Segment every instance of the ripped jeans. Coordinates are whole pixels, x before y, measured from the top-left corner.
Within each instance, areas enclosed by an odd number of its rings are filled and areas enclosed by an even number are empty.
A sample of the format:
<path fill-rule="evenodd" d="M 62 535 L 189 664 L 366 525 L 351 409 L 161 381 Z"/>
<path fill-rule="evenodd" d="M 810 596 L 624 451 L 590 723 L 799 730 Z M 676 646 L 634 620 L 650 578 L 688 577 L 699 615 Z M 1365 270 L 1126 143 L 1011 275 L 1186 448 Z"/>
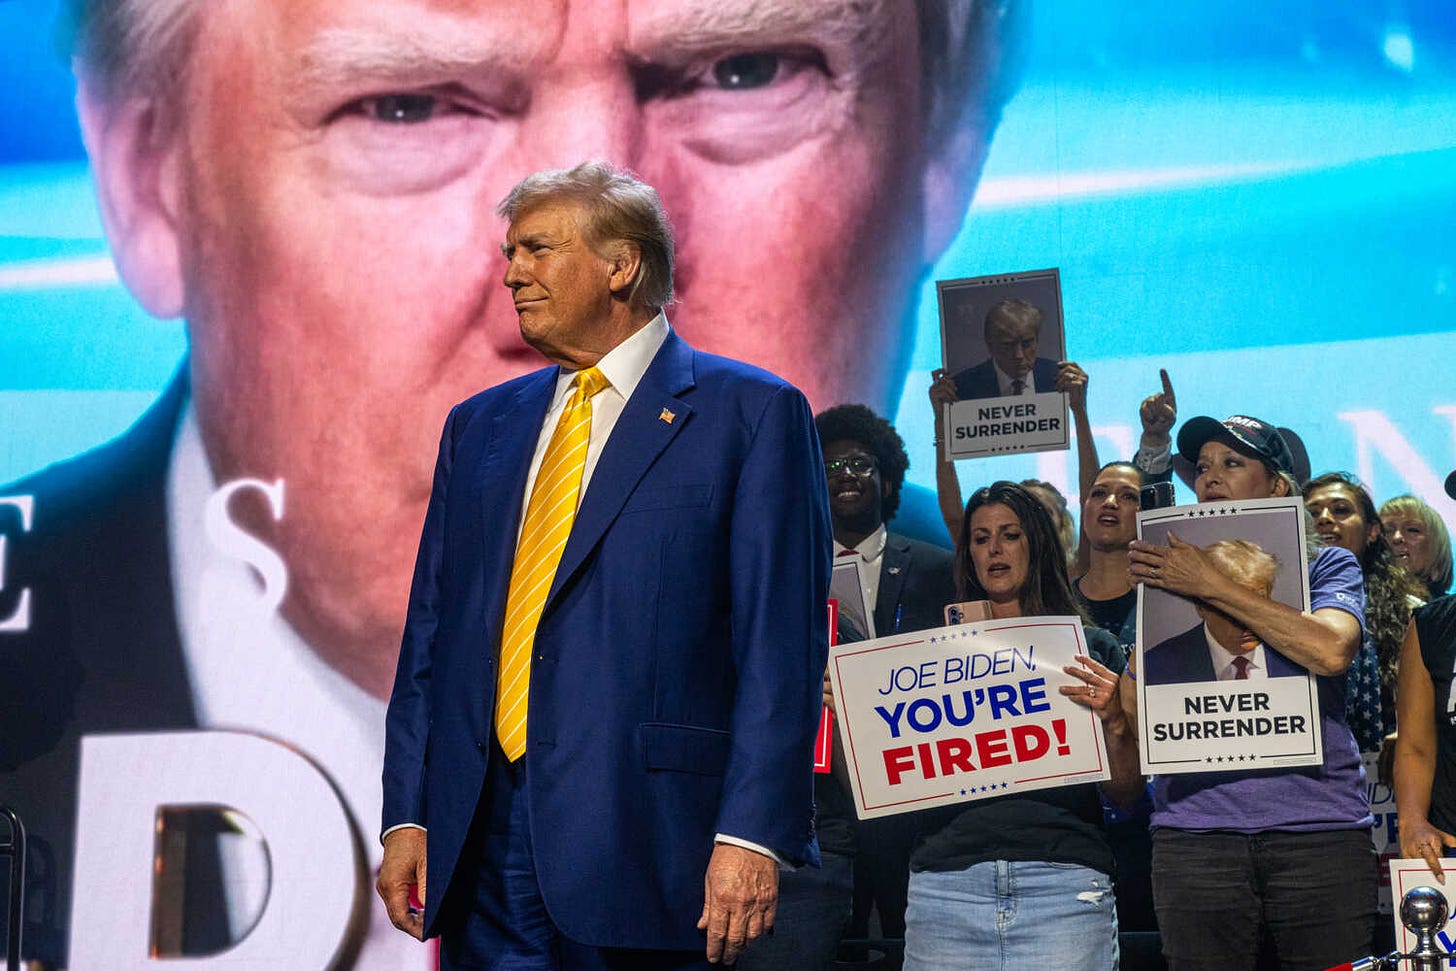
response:
<path fill-rule="evenodd" d="M 1108 875 L 1079 865 L 1020 861 L 991 861 L 953 872 L 911 872 L 909 884 L 904 971 L 1019 971 L 1041 967 L 1083 971 L 1115 971 L 1119 964 L 1115 899 Z"/>

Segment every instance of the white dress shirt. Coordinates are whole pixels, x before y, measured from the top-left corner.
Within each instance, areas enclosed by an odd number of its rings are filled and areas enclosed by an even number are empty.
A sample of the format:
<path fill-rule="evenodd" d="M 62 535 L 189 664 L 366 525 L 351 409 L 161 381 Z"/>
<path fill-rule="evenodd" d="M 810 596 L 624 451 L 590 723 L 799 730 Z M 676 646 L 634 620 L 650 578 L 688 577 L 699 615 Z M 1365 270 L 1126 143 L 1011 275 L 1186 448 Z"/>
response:
<path fill-rule="evenodd" d="M 1233 663 L 1236 656 L 1242 656 L 1248 658 L 1247 679 L 1251 680 L 1268 678 L 1268 672 L 1264 646 L 1261 642 L 1251 651 L 1241 654 L 1230 652 L 1217 642 L 1205 624 L 1204 631 L 1217 681 L 1237 680 L 1237 666 Z"/>
<path fill-rule="evenodd" d="M 218 491 L 190 401 L 183 412 L 168 471 L 166 496 L 171 569 L 179 632 L 199 728 L 249 731 L 283 742 L 307 756 L 332 781 L 354 824 L 363 834 L 376 830 L 382 809 L 380 773 L 383 757 L 386 702 L 370 695 L 322 660 L 276 610 L 265 592 L 276 576 L 262 583 L 252 567 L 209 537 L 204 513 Z M 392 927 L 379 897 L 371 892 L 364 938 L 355 971 L 430 971 L 436 965 L 430 950 Z M 258 855 L 239 851 L 238 840 L 219 841 L 224 893 L 233 929 L 249 927 L 251 891 L 267 873 L 258 869 Z M 383 855 L 379 844 L 366 838 L 361 845 L 370 874 L 377 872 Z"/>
<path fill-rule="evenodd" d="M 873 616 L 877 600 L 877 596 L 883 561 L 883 554 L 887 541 L 887 529 L 883 523 L 852 549 L 860 557 L 859 576 L 864 603 L 868 612 Z M 836 559 L 851 550 L 835 540 L 833 546 Z"/>
<path fill-rule="evenodd" d="M 604 355 L 595 365 L 611 385 L 591 398 L 592 411 L 591 426 L 578 502 L 579 508 L 603 449 L 628 400 L 669 334 L 669 327 L 664 315 L 660 313 L 648 323 Z M 560 416 L 570 397 L 572 382 L 578 372 L 563 369 L 558 376 L 554 395 L 540 433 L 527 478 L 517 536 L 524 524 L 525 503 L 530 495 L 546 451 Z"/>
<path fill-rule="evenodd" d="M 1005 397 L 1035 395 L 1037 391 L 1033 377 L 1034 371 L 1030 371 L 1021 379 L 1023 386 L 1020 392 L 1013 390 L 1013 383 L 1016 379 L 1002 371 L 993 358 L 993 370 L 997 380 L 999 395 Z"/>
<path fill-rule="evenodd" d="M 1134 462 L 1138 468 L 1151 475 L 1161 474 L 1171 467 L 1173 458 L 1171 441 L 1158 444 L 1150 444 L 1140 438 L 1139 448 L 1134 457 Z"/>

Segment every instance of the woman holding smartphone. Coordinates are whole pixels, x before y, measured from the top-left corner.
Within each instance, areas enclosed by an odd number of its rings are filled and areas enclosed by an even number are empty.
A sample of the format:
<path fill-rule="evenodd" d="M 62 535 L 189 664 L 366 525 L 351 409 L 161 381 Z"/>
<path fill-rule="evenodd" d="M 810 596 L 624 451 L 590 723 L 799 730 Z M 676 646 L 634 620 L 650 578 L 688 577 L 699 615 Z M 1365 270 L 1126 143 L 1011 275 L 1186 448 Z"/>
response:
<path fill-rule="evenodd" d="M 912 855 L 904 966 L 907 971 L 937 971 L 960 967 L 1016 969 L 1041 966 L 1104 971 L 1118 967 L 1117 924 L 1112 886 L 1113 855 L 1103 832 L 1102 813 L 1095 784 L 1080 784 L 997 797 L 926 813 L 918 822 L 921 839 Z M 1021 485 L 1003 481 L 976 491 L 967 503 L 957 543 L 957 583 L 961 601 L 988 600 L 992 618 L 1081 615 L 1067 577 L 1065 555 L 1052 520 L 1042 503 Z M 1113 777 L 1103 787 L 1117 802 L 1135 801 L 1142 789 L 1132 728 L 1119 700 L 1118 677 L 1125 663 L 1121 648 L 1111 635 L 1087 622 L 1083 626 L 1089 653 L 1065 670 L 1081 683 L 1059 690 L 1099 714 L 1106 738 Z"/>

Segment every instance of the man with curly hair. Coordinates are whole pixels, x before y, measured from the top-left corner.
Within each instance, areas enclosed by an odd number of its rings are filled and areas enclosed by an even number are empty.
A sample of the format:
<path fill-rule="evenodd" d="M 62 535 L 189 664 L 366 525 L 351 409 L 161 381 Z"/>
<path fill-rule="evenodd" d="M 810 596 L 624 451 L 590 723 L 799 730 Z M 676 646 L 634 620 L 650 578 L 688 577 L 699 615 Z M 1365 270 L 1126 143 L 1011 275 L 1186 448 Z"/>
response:
<path fill-rule="evenodd" d="M 943 606 L 956 600 L 951 552 L 889 531 L 886 524 L 896 515 L 909 462 L 902 439 L 890 423 L 862 404 L 841 404 L 819 413 L 815 420 L 823 450 L 836 558 L 858 556 L 865 603 L 872 606 L 874 633 L 879 636 L 943 626 Z M 823 957 L 818 951 L 799 951 L 769 963 L 762 954 L 787 946 L 811 947 L 816 940 L 836 941 L 847 917 L 850 937 L 865 937 L 871 906 L 878 906 L 882 933 L 887 937 L 903 936 L 910 834 L 902 817 L 855 822 L 851 803 L 830 778 L 820 775 L 816 789 L 819 835 L 824 866 L 821 872 L 785 874 L 779 910 L 779 934 L 756 955 L 751 949 L 739 968 L 812 967 Z M 853 915 L 850 911 L 850 856 L 853 860 Z"/>

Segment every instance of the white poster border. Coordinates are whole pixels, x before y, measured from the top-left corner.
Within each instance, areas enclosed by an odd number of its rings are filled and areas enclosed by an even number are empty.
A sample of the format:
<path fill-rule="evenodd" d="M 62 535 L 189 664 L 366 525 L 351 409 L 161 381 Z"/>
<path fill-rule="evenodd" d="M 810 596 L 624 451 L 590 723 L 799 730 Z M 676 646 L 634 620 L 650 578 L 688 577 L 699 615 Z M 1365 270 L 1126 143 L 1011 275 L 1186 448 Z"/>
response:
<path fill-rule="evenodd" d="M 1107 780 L 1112 772 L 1101 722 L 1095 712 L 1056 691 L 1059 686 L 1083 684 L 1062 669 L 1088 650 L 1080 617 L 1031 617 L 983 621 L 834 646 L 829 665 L 851 788 L 859 818 L 866 819 L 962 803 L 995 796 Z M 867 700 L 877 683 L 910 668 L 923 673 L 930 664 L 949 674 L 951 661 L 969 660 L 968 647 L 997 652 L 1003 658 L 1026 640 L 1023 631 L 1056 632 L 1056 639 L 1024 646 L 1044 684 L 1045 714 L 1016 716 L 1022 719 L 1004 732 L 1038 726 L 1044 735 L 1055 736 L 1042 725 L 1064 720 L 1065 738 L 1054 738 L 1059 757 L 1071 760 L 1060 771 L 1021 775 L 1031 760 L 990 767 L 974 766 L 974 784 L 964 784 L 972 777 L 941 774 L 912 781 L 901 798 L 889 799 L 885 765 L 886 721 Z M 941 739 L 970 740 L 945 729 L 918 737 L 910 748 L 922 772 L 927 759 L 933 766 Z M 986 690 L 1018 678 L 1013 654 L 1008 670 L 992 675 L 980 686 Z M 876 674 L 865 673 L 872 658 Z M 932 687 L 946 686 L 941 679 Z"/>
<path fill-rule="evenodd" d="M 1157 684 L 1147 671 L 1146 652 L 1165 642 L 1170 634 L 1160 628 L 1150 639 L 1151 620 L 1176 630 L 1181 624 L 1168 624 L 1171 610 L 1187 611 L 1185 598 L 1139 584 L 1137 601 L 1138 736 L 1141 770 L 1146 774 L 1220 772 L 1323 764 L 1318 683 L 1314 675 L 1265 678 L 1251 696 L 1250 682 L 1195 680 L 1179 684 Z M 1275 584 L 1294 588 L 1285 596 L 1274 597 L 1308 613 L 1311 607 L 1307 554 L 1306 513 L 1301 498 L 1230 500 L 1141 511 L 1137 518 L 1137 536 L 1161 542 L 1172 527 L 1185 523 L 1189 535 L 1179 537 L 1205 545 L 1217 538 L 1257 540 L 1261 547 L 1278 550 L 1281 559 L 1281 579 Z M 1196 698 L 1196 706 L 1215 715 L 1221 727 L 1233 719 L 1252 726 L 1265 724 L 1259 719 L 1302 718 L 1300 733 L 1289 732 L 1288 745 L 1240 738 L 1201 739 L 1193 746 L 1188 738 L 1176 742 L 1155 738 L 1154 726 L 1167 721 L 1163 713 L 1174 709 L 1174 717 L 1186 717 L 1190 698 Z M 1185 716 L 1177 716 L 1175 708 L 1181 704 Z"/>

